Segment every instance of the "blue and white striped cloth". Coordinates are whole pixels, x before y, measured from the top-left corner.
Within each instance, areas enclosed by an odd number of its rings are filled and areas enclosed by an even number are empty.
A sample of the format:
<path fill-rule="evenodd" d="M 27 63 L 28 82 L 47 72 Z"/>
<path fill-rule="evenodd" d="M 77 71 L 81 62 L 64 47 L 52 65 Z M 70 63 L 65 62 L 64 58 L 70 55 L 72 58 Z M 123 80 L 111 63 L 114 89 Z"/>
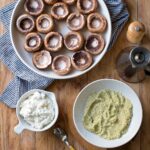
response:
<path fill-rule="evenodd" d="M 48 86 L 53 82 L 53 79 L 49 79 L 44 77 L 42 77 L 28 69 L 19 59 L 16 55 L 13 49 L 10 39 L 9 30 L 10 18 L 14 7 L 16 2 L 14 2 L 10 4 L 1 9 L 0 10 L 0 20 L 4 25 L 6 32 L 1 36 L 0 37 L 0 60 L 13 72 L 14 76 L 14 78 L 9 84 L 5 91 L 0 96 L 0 101 L 5 103 L 7 105 L 12 108 L 15 108 L 17 101 L 20 97 L 23 94 L 29 90 L 34 89 L 44 89 Z M 118 36 L 118 35 L 124 26 L 127 21 L 129 17 L 129 15 L 125 2 L 124 4 L 122 0 L 105 0 L 105 2 L 109 10 L 111 16 L 112 22 L 112 28 L 113 30 L 112 37 L 110 45 L 110 49 L 112 47 Z"/>

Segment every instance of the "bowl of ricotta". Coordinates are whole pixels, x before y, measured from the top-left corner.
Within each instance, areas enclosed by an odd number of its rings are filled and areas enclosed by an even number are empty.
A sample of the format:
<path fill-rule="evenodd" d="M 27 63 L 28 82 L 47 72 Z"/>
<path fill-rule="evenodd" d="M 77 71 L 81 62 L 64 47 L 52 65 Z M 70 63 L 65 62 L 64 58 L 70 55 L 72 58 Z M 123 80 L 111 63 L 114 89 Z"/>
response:
<path fill-rule="evenodd" d="M 18 134 L 19 134 L 25 129 L 32 131 L 39 132 L 44 131 L 49 129 L 54 125 L 57 120 L 59 112 L 58 110 L 58 106 L 55 95 L 54 93 L 42 90 L 36 89 L 29 91 L 26 93 L 22 95 L 17 104 L 16 108 L 16 112 L 19 122 L 14 129 L 14 131 Z"/>
<path fill-rule="evenodd" d="M 112 148 L 117 147 L 123 145 L 131 140 L 135 136 L 139 129 L 141 125 L 143 113 L 142 112 L 142 107 L 140 101 L 138 97 L 132 88 L 131 88 L 126 84 L 120 81 L 112 79 L 102 79 L 93 82 L 89 84 L 84 88 L 81 91 L 77 97 L 73 109 L 73 118 L 75 126 L 79 134 L 88 142 L 96 146 L 106 148 Z"/>

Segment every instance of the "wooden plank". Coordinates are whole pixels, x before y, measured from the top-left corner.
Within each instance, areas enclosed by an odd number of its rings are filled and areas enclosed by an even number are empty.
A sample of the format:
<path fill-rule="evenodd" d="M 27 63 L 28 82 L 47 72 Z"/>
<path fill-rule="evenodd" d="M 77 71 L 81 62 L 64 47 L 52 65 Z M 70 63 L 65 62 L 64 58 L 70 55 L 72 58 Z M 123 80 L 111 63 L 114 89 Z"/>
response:
<path fill-rule="evenodd" d="M 128 8 L 129 8 L 130 15 L 130 19 L 128 23 L 120 36 L 120 37 L 117 42 L 114 48 L 115 54 L 113 55 L 114 57 L 113 62 L 115 62 L 116 58 L 117 57 L 119 52 L 121 52 L 121 48 L 122 49 L 126 47 L 131 46 L 133 45 L 129 43 L 126 38 L 126 34 L 127 28 L 130 22 L 134 21 L 132 20 L 137 20 L 138 18 L 138 0 L 136 0 L 130 1 L 126 0 Z M 125 145 L 118 148 L 114 148 L 113 150 L 140 150 L 140 143 L 141 139 L 140 136 L 141 132 L 139 132 L 136 137 L 135 137 L 127 144 L 125 144 Z M 132 84 L 126 83 L 130 86 L 135 90 L 138 95 L 139 95 L 139 84 Z M 120 78 L 118 76 L 117 72 L 115 71 L 115 78 L 120 80 Z M 115 70 L 115 66 L 114 69 Z"/>
<path fill-rule="evenodd" d="M 144 150 L 149 150 L 150 148 L 150 125 L 149 127 L 150 121 L 150 96 L 149 92 L 150 86 L 150 79 L 148 76 L 147 78 L 144 82 L 140 84 L 140 97 L 142 102 L 143 108 L 143 112 L 144 118 L 141 130 L 141 149 Z M 146 0 L 139 0 L 138 5 L 139 10 L 138 13 L 138 17 L 139 21 L 141 21 L 146 27 L 146 35 L 142 44 L 144 46 L 150 50 L 150 46 L 149 42 L 150 36 L 150 14 L 149 10 L 150 6 L 150 2 Z"/>

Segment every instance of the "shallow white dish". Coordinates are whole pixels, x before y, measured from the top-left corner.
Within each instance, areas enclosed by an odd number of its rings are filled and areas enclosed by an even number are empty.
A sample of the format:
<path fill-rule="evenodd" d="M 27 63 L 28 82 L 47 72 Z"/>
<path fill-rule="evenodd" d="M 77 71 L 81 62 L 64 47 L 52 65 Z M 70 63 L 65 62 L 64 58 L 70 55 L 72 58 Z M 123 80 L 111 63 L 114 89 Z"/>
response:
<path fill-rule="evenodd" d="M 101 79 L 103 80 L 98 80 L 93 82 L 88 85 L 83 89 L 82 90 L 77 97 L 73 108 L 73 118 L 75 126 L 79 134 L 88 142 L 96 146 L 106 148 L 112 148 L 120 146 L 128 142 L 135 136 L 139 129 L 141 125 L 143 113 L 142 112 L 142 107 L 139 99 L 135 92 L 127 85 L 124 83 L 120 81 L 111 79 Z M 82 122 L 84 110 L 87 100 L 88 96 L 94 92 L 97 92 L 105 89 L 109 89 L 114 90 L 120 92 L 126 97 L 130 100 L 133 106 L 133 116 L 129 127 L 128 130 L 121 138 L 113 140 L 107 140 L 97 135 L 92 133 L 85 129 Z"/>
<path fill-rule="evenodd" d="M 106 42 L 105 47 L 102 53 L 94 57 L 94 63 L 87 69 L 83 71 L 79 71 L 73 70 L 70 74 L 62 76 L 55 74 L 53 71 L 49 70 L 39 70 L 33 65 L 32 60 L 32 54 L 27 52 L 24 50 L 24 46 L 25 36 L 18 31 L 16 27 L 16 21 L 19 16 L 24 13 L 25 13 L 24 8 L 24 4 L 25 0 L 19 0 L 16 5 L 13 12 L 11 17 L 10 30 L 11 41 L 14 49 L 20 60 L 29 68 L 33 71 L 40 75 L 50 78 L 59 79 L 67 79 L 76 77 L 86 73 L 87 72 L 93 68 L 103 57 L 106 52 L 107 52 L 111 37 L 111 21 L 109 12 L 107 7 L 103 0 L 98 0 L 99 4 L 98 12 L 99 12 L 106 17 L 108 23 L 106 32 L 105 32 L 103 36 Z M 69 30 L 63 22 L 62 21 L 58 26 L 58 31 L 62 33 L 64 36 Z M 54 54 L 51 54 L 54 56 L 60 54 L 66 54 L 70 56 L 72 56 L 73 53 L 68 51 L 64 49 L 60 52 L 58 52 Z M 84 32 L 84 36 L 86 37 L 87 33 Z"/>
<path fill-rule="evenodd" d="M 16 110 L 16 114 L 19 121 L 18 125 L 16 125 L 16 128 L 15 126 L 14 131 L 18 134 L 19 134 L 24 130 L 26 129 L 32 131 L 37 132 L 41 132 L 49 129 L 54 125 L 57 120 L 59 112 L 58 107 L 58 106 L 55 95 L 54 93 L 38 89 L 34 89 L 32 90 L 31 90 L 27 92 L 21 96 L 17 103 Z M 55 115 L 53 121 L 49 124 L 43 128 L 41 129 L 36 129 L 34 128 L 26 122 L 23 118 L 24 117 L 21 117 L 19 113 L 20 111 L 20 106 L 21 102 L 25 101 L 24 100 L 35 92 L 37 91 L 42 92 L 44 93 L 51 98 L 54 108 L 55 112 Z"/>

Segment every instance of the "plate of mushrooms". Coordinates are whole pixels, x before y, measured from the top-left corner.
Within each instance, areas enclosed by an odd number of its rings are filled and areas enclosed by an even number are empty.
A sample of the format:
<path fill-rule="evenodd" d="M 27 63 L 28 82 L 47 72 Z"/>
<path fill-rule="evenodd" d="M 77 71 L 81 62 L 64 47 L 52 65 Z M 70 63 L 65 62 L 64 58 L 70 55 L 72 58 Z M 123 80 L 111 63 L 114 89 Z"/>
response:
<path fill-rule="evenodd" d="M 86 73 L 90 70 L 97 64 L 98 64 L 105 54 L 107 52 L 111 37 L 111 32 L 112 32 L 110 15 L 107 7 L 103 0 L 19 0 L 16 5 L 14 10 L 12 14 L 10 28 L 11 41 L 13 45 L 15 51 L 21 61 L 29 68 L 33 71 L 40 75 L 50 78 L 59 79 L 67 79 L 76 77 Z"/>

